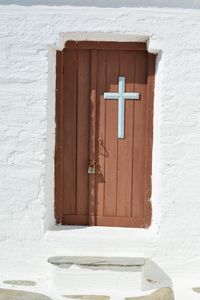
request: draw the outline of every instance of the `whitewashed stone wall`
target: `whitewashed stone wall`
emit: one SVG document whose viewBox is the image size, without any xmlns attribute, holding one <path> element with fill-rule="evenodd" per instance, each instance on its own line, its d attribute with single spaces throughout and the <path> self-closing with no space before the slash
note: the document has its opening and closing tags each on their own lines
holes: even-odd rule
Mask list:
<svg viewBox="0 0 200 300">
<path fill-rule="evenodd" d="M 200 10 L 196 9 L 144 7 L 128 7 L 120 8 L 65 6 L 37 6 L 1 5 L 0 10 L 0 242 L 0 270 L 2 274 L 15 273 L 19 276 L 25 274 L 47 274 L 46 258 L 50 255 L 63 254 L 111 254 L 128 255 L 136 253 L 143 254 L 150 257 L 156 262 L 171 276 L 175 274 L 197 276 L 200 266 L 200 101 Z M 101 39 L 106 40 L 148 41 L 149 51 L 158 53 L 157 64 L 155 97 L 153 165 L 152 189 L 153 223 L 149 230 L 105 228 L 86 228 L 81 230 L 53 231 L 49 230 L 54 223 L 53 212 L 53 200 L 54 115 L 55 61 L 55 48 L 60 48 L 64 40 L 72 37 L 79 39 Z M 186 7 L 195 2 L 184 1 Z M 139 0 L 133 3 L 138 6 Z"/>
</svg>

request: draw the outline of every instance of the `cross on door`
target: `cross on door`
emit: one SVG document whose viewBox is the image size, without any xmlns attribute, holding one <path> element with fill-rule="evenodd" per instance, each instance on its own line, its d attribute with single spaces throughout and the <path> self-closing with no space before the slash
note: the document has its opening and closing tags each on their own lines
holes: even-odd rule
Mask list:
<svg viewBox="0 0 200 300">
<path fill-rule="evenodd" d="M 114 100 L 118 100 L 118 138 L 124 138 L 124 127 L 125 103 L 125 99 L 130 100 L 138 100 L 140 96 L 139 93 L 131 92 L 125 92 L 125 77 L 119 77 L 119 86 L 118 93 L 114 92 L 105 92 L 104 95 L 104 99 Z"/>
</svg>

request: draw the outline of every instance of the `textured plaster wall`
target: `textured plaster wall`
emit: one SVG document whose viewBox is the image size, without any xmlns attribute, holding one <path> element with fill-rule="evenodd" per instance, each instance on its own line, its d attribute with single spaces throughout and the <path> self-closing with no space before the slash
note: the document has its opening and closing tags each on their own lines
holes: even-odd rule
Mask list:
<svg viewBox="0 0 200 300">
<path fill-rule="evenodd" d="M 150 257 L 164 269 L 169 275 L 196 276 L 200 267 L 200 108 L 200 11 L 174 8 L 111 8 L 60 6 L 39 6 L 27 7 L 1 5 L 0 10 L 0 242 L 0 271 L 2 275 L 15 274 L 19 276 L 31 276 L 31 274 L 46 275 L 48 270 L 46 259 L 49 255 L 64 254 L 99 254 L 132 255 L 136 253 Z M 59 230 L 49 230 L 54 223 L 53 212 L 54 113 L 55 63 L 55 48 L 61 48 L 64 40 L 72 37 L 79 39 L 148 40 L 149 51 L 158 53 L 157 62 L 155 98 L 152 192 L 153 224 L 148 230 L 107 228 L 92 228 Z"/>
</svg>

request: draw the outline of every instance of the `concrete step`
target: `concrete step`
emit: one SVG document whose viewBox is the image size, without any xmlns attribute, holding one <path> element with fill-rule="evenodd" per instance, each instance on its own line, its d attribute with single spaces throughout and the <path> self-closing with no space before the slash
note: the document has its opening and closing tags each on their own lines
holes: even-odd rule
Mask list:
<svg viewBox="0 0 200 300">
<path fill-rule="evenodd" d="M 126 257 L 80 256 L 57 256 L 55 257 L 51 257 L 47 260 L 51 265 L 51 287 L 59 291 L 64 295 L 103 295 L 119 294 L 128 295 L 128 291 L 133 291 L 138 294 L 141 289 L 142 269 L 145 264 L 145 257 Z"/>
</svg>

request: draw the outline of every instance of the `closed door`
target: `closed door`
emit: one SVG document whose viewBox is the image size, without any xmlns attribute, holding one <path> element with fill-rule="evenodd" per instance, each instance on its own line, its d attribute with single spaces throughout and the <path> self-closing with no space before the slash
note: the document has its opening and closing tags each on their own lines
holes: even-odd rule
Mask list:
<svg viewBox="0 0 200 300">
<path fill-rule="evenodd" d="M 57 51 L 57 71 L 56 132 L 55 180 L 56 216 L 58 223 L 73 225 L 91 225 L 125 227 L 145 227 L 151 224 L 151 207 L 150 203 L 151 189 L 152 124 L 153 112 L 153 91 L 155 56 L 146 52 L 146 45 L 142 43 L 76 42 L 67 42 L 63 51 Z"/>
</svg>

